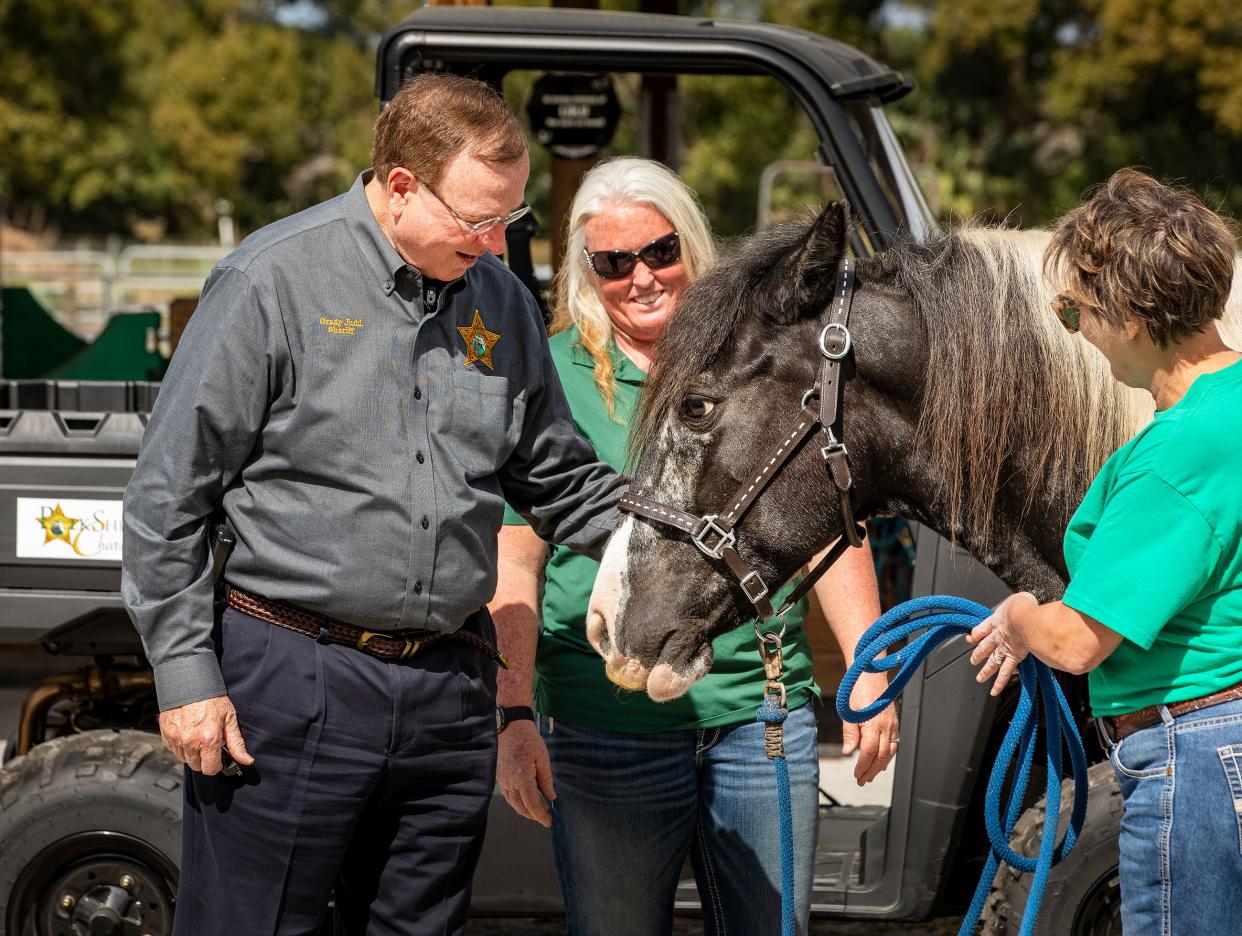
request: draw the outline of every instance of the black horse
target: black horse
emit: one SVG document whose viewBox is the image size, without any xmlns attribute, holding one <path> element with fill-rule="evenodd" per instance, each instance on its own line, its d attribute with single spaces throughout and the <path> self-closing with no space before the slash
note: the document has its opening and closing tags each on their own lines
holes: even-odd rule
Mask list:
<svg viewBox="0 0 1242 936">
<path fill-rule="evenodd" d="M 855 480 L 850 500 L 856 516 L 901 515 L 929 526 L 963 546 L 1014 588 L 1031 590 L 1043 601 L 1060 596 L 1067 576 L 1060 545 L 1068 519 L 1104 460 L 1151 415 L 1150 397 L 1114 382 L 1101 355 L 1060 327 L 1039 264 L 1047 234 L 968 228 L 926 244 L 905 243 L 859 263 L 850 324 L 854 350 L 845 360 L 841 426 Z M 819 338 L 849 235 L 848 212 L 834 203 L 811 222 L 780 227 L 749 239 L 688 289 L 658 348 L 631 443 L 640 458 L 631 491 L 698 516 L 717 512 L 788 432 L 821 365 Z M 660 700 L 677 697 L 711 668 L 711 638 L 754 616 L 754 609 L 723 562 L 707 558 L 685 533 L 643 518 L 626 517 L 609 545 L 588 613 L 588 634 L 616 682 Z M 768 583 L 782 582 L 843 532 L 842 510 L 820 454 L 825 438 L 816 430 L 799 448 L 746 514 L 737 531 L 736 551 Z"/>
</svg>

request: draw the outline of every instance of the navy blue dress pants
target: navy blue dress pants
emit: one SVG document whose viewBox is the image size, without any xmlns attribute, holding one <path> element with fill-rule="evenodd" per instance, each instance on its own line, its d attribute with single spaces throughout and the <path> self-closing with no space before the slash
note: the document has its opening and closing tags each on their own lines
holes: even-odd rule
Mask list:
<svg viewBox="0 0 1242 936">
<path fill-rule="evenodd" d="M 333 890 L 339 934 L 445 935 L 463 933 L 468 913 L 471 879 L 481 848 L 495 772 L 495 662 L 463 641 L 443 640 L 402 663 L 385 662 L 348 647 L 326 644 L 229 609 L 217 627 L 216 644 L 224 677 L 249 751 L 257 761 L 238 779 L 187 772 L 183 825 L 183 854 L 173 936 L 267 936 L 318 933 Z M 494 644 L 496 634 L 485 609 L 468 619 L 467 627 Z"/>
</svg>

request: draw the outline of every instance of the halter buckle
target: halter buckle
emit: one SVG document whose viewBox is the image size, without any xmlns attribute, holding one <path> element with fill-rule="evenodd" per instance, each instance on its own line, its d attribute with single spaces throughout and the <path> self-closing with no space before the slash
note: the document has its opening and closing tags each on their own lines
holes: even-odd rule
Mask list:
<svg viewBox="0 0 1242 936">
<path fill-rule="evenodd" d="M 730 548 L 736 543 L 736 535 L 733 530 L 724 528 L 716 523 L 718 515 L 705 515 L 702 519 L 705 525 L 698 533 L 692 535 L 692 541 L 704 554 L 714 559 L 722 559 L 725 548 Z M 708 544 L 707 537 L 714 535 L 719 539 L 713 544 Z"/>
<path fill-rule="evenodd" d="M 849 353 L 852 346 L 852 336 L 847 326 L 841 323 L 830 322 L 820 331 L 819 342 L 819 347 L 824 357 L 834 361 L 842 361 Z M 828 338 L 830 332 L 839 332 L 842 337 L 843 344 L 839 351 L 830 351 L 827 345 Z"/>
<path fill-rule="evenodd" d="M 769 590 L 757 571 L 752 571 L 741 579 L 739 584 L 752 603 L 756 604 L 769 595 Z"/>
<path fill-rule="evenodd" d="M 828 444 L 820 448 L 821 456 L 825 461 L 829 461 L 832 456 L 845 449 L 845 445 L 841 440 L 837 439 L 831 428 L 825 427 L 823 431 L 828 440 Z"/>
</svg>

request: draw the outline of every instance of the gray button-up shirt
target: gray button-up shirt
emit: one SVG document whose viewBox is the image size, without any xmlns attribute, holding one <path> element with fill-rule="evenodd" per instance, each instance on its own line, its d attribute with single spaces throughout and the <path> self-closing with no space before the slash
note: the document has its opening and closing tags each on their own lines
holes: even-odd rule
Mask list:
<svg viewBox="0 0 1242 936">
<path fill-rule="evenodd" d="M 212 643 L 213 595 L 206 529 L 210 515 L 222 508 L 238 538 L 225 572 L 230 584 L 375 631 L 423 628 L 452 631 L 494 595 L 498 533 L 506 500 L 519 509 L 543 538 L 598 556 L 614 524 L 622 482 L 575 430 L 549 351 L 538 307 L 513 274 L 490 254 L 441 292 L 434 310 L 425 309 L 420 275 L 403 262 L 371 213 L 363 190 L 369 171 L 347 193 L 254 233 L 213 271 L 163 382 L 126 495 L 122 593 L 154 669 L 159 702 L 164 710 L 226 692 Z"/>
</svg>

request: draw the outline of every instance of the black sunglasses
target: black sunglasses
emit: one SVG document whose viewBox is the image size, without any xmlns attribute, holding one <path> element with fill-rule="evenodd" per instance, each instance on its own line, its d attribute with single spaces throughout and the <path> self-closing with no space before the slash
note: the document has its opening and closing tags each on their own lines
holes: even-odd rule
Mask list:
<svg viewBox="0 0 1242 936">
<path fill-rule="evenodd" d="M 603 250 L 591 252 L 584 247 L 583 252 L 592 270 L 602 279 L 618 279 L 630 275 L 639 259 L 651 270 L 661 269 L 677 262 L 681 257 L 680 241 L 678 232 L 674 231 L 655 239 L 635 252 L 624 250 Z"/>
</svg>

